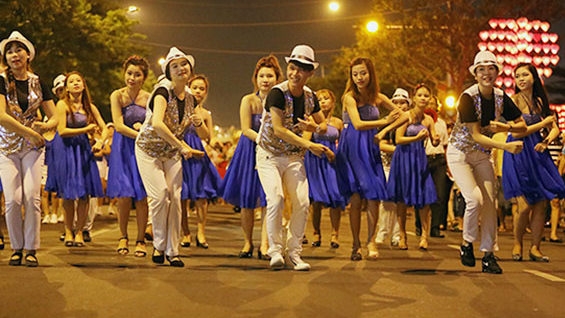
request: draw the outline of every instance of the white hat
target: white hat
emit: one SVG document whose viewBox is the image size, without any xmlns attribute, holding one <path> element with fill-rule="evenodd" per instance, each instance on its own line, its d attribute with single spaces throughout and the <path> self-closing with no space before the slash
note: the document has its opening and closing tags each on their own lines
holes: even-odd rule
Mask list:
<svg viewBox="0 0 565 318">
<path fill-rule="evenodd" d="M 35 55 L 35 50 L 33 44 L 23 36 L 20 32 L 16 31 L 13 31 L 8 38 L 1 41 L 0 44 L 0 54 L 4 55 L 5 51 L 5 47 L 8 43 L 13 42 L 18 42 L 22 44 L 28 49 L 29 53 L 29 60 L 31 61 L 34 59 Z"/>
<path fill-rule="evenodd" d="M 183 58 L 187 59 L 190 65 L 191 65 L 191 69 L 193 69 L 195 64 L 194 57 L 190 55 L 186 55 L 186 54 L 175 47 L 171 47 L 171 48 L 167 55 L 165 59 L 165 62 L 161 65 L 163 74 L 167 73 L 166 72 L 167 67 L 170 62 L 175 59 Z"/>
<path fill-rule="evenodd" d="M 53 82 L 53 86 L 52 90 L 53 94 L 56 94 L 57 89 L 63 87 L 65 83 L 66 77 L 64 74 L 60 74 L 55 78 Z"/>
<path fill-rule="evenodd" d="M 397 100 L 404 100 L 408 102 L 409 105 L 411 103 L 411 99 L 409 98 L 409 94 L 406 90 L 401 88 L 397 88 L 394 93 L 391 99 L 392 101 Z"/>
<path fill-rule="evenodd" d="M 286 62 L 288 63 L 291 61 L 296 61 L 300 63 L 305 64 L 312 65 L 315 69 L 318 67 L 319 63 L 315 61 L 314 50 L 310 46 L 306 45 L 298 45 L 293 48 L 290 57 L 285 57 Z"/>
<path fill-rule="evenodd" d="M 475 73 L 475 69 L 479 66 L 489 65 L 493 65 L 497 67 L 499 74 L 502 72 L 502 68 L 500 64 L 498 64 L 496 57 L 492 52 L 488 51 L 481 51 L 476 54 L 473 65 L 469 66 L 469 70 L 474 77 Z"/>
</svg>

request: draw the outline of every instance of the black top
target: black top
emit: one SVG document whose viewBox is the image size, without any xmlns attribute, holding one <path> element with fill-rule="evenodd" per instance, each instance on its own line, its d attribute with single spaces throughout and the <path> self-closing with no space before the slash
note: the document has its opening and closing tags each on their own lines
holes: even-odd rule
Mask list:
<svg viewBox="0 0 565 318">
<path fill-rule="evenodd" d="M 463 94 L 460 99 L 458 109 L 462 123 L 468 123 L 477 122 L 478 119 L 473 100 L 468 94 Z M 488 126 L 492 120 L 496 120 L 495 115 L 495 102 L 494 95 L 492 99 L 487 99 L 481 96 L 481 127 Z M 520 117 L 522 113 L 509 96 L 504 93 L 503 98 L 503 110 L 501 115 L 507 120 L 512 121 Z"/>
<path fill-rule="evenodd" d="M 275 86 L 269 93 L 266 100 L 265 107 L 266 111 L 270 111 L 270 107 L 275 107 L 280 109 L 284 111 L 286 107 L 286 103 L 283 91 L 279 88 Z M 304 119 L 305 107 L 304 105 L 305 101 L 305 95 L 304 93 L 299 97 L 292 96 L 293 100 L 293 124 L 298 123 L 298 118 Z M 316 113 L 320 111 L 320 107 L 319 102 L 315 94 L 313 94 L 314 104 L 314 108 L 312 114 Z"/>
<path fill-rule="evenodd" d="M 159 95 L 163 96 L 168 103 L 169 97 L 169 93 L 167 89 L 163 87 L 159 87 L 155 92 L 150 101 L 148 106 L 151 111 L 153 111 L 154 102 L 155 96 Z M 175 98 L 177 101 L 179 117 L 181 121 L 184 116 L 185 102 L 185 100 L 180 100 L 176 95 Z M 193 105 L 197 105 L 197 101 L 195 97 L 192 95 L 188 95 L 188 96 L 193 98 Z"/>
<path fill-rule="evenodd" d="M 21 81 L 19 80 L 15 80 L 16 86 L 17 97 L 19 105 L 24 113 L 28 108 L 29 104 L 28 102 L 29 88 L 28 80 Z M 46 85 L 40 80 L 40 82 L 42 93 L 42 97 L 43 101 L 53 100 L 52 94 L 48 86 Z M 5 78 L 0 75 L 0 94 L 6 96 L 7 92 Z"/>
</svg>

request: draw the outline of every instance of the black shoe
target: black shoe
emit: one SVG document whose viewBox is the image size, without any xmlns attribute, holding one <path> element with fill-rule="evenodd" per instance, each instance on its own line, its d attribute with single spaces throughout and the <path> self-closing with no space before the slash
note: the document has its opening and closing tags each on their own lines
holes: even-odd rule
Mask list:
<svg viewBox="0 0 565 318">
<path fill-rule="evenodd" d="M 3 250 L 5 246 L 4 240 L 4 236 L 0 235 L 0 250 Z"/>
<path fill-rule="evenodd" d="M 302 244 L 304 245 L 308 244 L 308 240 L 306 236 L 304 235 L 302 240 Z"/>
<path fill-rule="evenodd" d="M 90 237 L 90 232 L 85 230 L 86 231 L 82 231 L 83 237 L 84 242 L 91 242 L 92 240 L 91 235 Z"/>
<path fill-rule="evenodd" d="M 260 248 L 259 248 L 257 253 L 258 255 L 258 259 L 263 260 L 265 260 L 270 261 L 271 257 L 267 254 L 262 253 Z"/>
<path fill-rule="evenodd" d="M 209 247 L 208 243 L 204 241 L 205 242 L 200 242 L 197 236 L 196 237 L 196 243 L 197 247 L 202 247 L 200 248 L 208 249 Z"/>
<path fill-rule="evenodd" d="M 163 264 L 165 259 L 164 252 L 159 251 L 155 249 L 153 251 L 152 257 L 152 261 L 157 264 Z"/>
<path fill-rule="evenodd" d="M 461 262 L 464 266 L 473 267 L 476 265 L 475 260 L 472 243 L 468 243 L 468 245 L 467 246 L 461 245 L 460 248 L 460 254 Z"/>
<path fill-rule="evenodd" d="M 422 232 L 422 229 L 420 228 L 416 228 L 415 231 L 416 236 L 421 236 Z"/>
<path fill-rule="evenodd" d="M 65 233 L 64 232 L 60 235 L 59 240 L 62 242 L 64 242 L 65 237 Z"/>
<path fill-rule="evenodd" d="M 487 253 L 482 259 L 482 272 L 493 274 L 502 274 L 502 270 L 498 264 L 496 258 L 493 253 Z"/>
<path fill-rule="evenodd" d="M 254 248 L 252 245 L 248 251 L 243 251 L 243 250 L 239 252 L 239 258 L 252 258 Z"/>
<path fill-rule="evenodd" d="M 171 257 L 167 256 L 167 259 L 172 267 L 184 267 L 184 262 L 180 259 L 179 255 Z"/>
<path fill-rule="evenodd" d="M 443 238 L 446 236 L 442 234 L 441 233 L 439 228 L 432 228 L 430 232 L 430 237 L 439 238 Z"/>
<path fill-rule="evenodd" d="M 25 257 L 25 265 L 28 267 L 37 267 L 38 265 L 38 261 L 36 256 L 34 255 L 36 254 L 27 254 Z"/>
<path fill-rule="evenodd" d="M 22 260 L 23 256 L 22 251 L 15 251 L 11 256 L 9 260 L 9 265 L 12 266 L 19 266 L 22 264 Z"/>
<path fill-rule="evenodd" d="M 354 248 L 353 247 L 352 252 L 350 257 L 351 261 L 361 261 L 362 259 L 362 255 L 359 248 Z"/>
<path fill-rule="evenodd" d="M 563 243 L 563 240 L 559 238 L 555 239 L 550 238 L 549 241 L 549 242 L 556 243 Z"/>
<path fill-rule="evenodd" d="M 241 211 L 241 207 L 237 206 L 235 206 L 234 205 L 233 210 L 235 213 L 240 213 Z"/>
</svg>

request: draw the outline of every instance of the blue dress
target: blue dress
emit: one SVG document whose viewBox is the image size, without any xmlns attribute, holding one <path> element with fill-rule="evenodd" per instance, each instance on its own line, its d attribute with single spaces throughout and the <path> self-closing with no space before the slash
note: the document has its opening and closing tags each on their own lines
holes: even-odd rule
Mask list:
<svg viewBox="0 0 565 318">
<path fill-rule="evenodd" d="M 355 129 L 346 113 L 345 112 L 343 118 L 345 127 L 339 139 L 339 146 L 336 155 L 336 167 L 338 184 L 340 191 L 345 198 L 350 198 L 352 194 L 357 193 L 363 198 L 370 200 L 383 200 L 387 199 L 388 195 L 385 187 L 386 181 L 381 159 L 379 145 L 374 142 L 374 136 L 377 132 L 377 129 L 363 130 L 359 131 Z M 362 105 L 358 110 L 361 120 L 377 120 L 379 117 L 379 112 L 376 106 L 370 105 Z"/>
<path fill-rule="evenodd" d="M 502 177 L 502 186 L 505 198 L 508 199 L 523 195 L 529 204 L 532 205 L 543 200 L 550 200 L 554 198 L 565 198 L 565 184 L 558 171 L 547 149 L 542 153 L 535 151 L 534 146 L 543 140 L 539 131 L 522 138 L 516 139 L 509 135 L 507 141 L 523 140 L 523 150 L 517 154 L 512 154 L 504 151 Z M 527 126 L 537 123 L 541 121 L 541 117 L 536 114 L 522 114 Z"/>
<path fill-rule="evenodd" d="M 127 137 L 115 131 L 113 136 L 112 147 L 108 162 L 109 167 L 108 176 L 107 196 L 111 198 L 117 198 L 125 197 L 134 198 L 135 202 L 141 200 L 147 197 L 145 189 L 139 173 L 137 162 L 135 155 L 135 139 Z M 144 123 L 146 112 L 146 108 L 132 103 L 122 109 L 123 120 L 125 125 L 132 128 L 135 123 Z"/>
<path fill-rule="evenodd" d="M 256 142 L 243 135 L 241 135 L 232 159 L 228 167 L 226 174 L 219 190 L 219 192 L 225 201 L 235 206 L 248 209 L 252 209 L 266 206 L 266 200 L 264 192 L 260 182 L 256 168 L 256 158 L 255 154 L 256 148 Z M 252 114 L 252 129 L 258 133 L 260 126 L 261 114 Z"/>
<path fill-rule="evenodd" d="M 330 163 L 326 156 L 319 157 L 308 151 L 305 155 L 305 168 L 309 186 L 309 196 L 311 202 L 319 202 L 328 207 L 335 208 L 345 208 L 346 199 L 341 194 L 338 187 L 337 177 L 335 163 Z M 311 141 L 325 145 L 335 153 L 336 151 L 336 142 L 339 137 L 339 131 L 335 126 L 328 125 L 326 134 L 320 134 L 314 133 Z"/>
<path fill-rule="evenodd" d="M 428 167 L 424 144 L 424 140 L 420 140 L 412 143 L 397 145 L 393 154 L 391 164 L 391 168 L 387 186 L 390 201 L 397 202 L 402 202 L 409 206 L 413 206 L 416 208 L 421 208 L 426 205 L 429 205 L 437 201 L 437 195 L 434 183 Z M 405 136 L 415 136 L 426 127 L 420 123 L 409 124 L 406 129 Z"/>
<path fill-rule="evenodd" d="M 192 124 L 185 133 L 184 140 L 188 145 L 194 149 L 203 151 L 206 154 L 201 158 L 191 158 L 187 160 L 182 159 L 182 169 L 183 177 L 181 197 L 182 200 L 213 199 L 218 198 L 218 190 L 221 182 L 221 178 L 215 166 L 208 156 L 202 144 L 201 140 L 197 134 Z"/>
<path fill-rule="evenodd" d="M 64 199 L 73 200 L 88 196 L 95 197 L 101 197 L 104 195 L 98 168 L 87 135 L 83 134 L 63 138 L 57 133 L 54 138 L 52 143 L 54 175 L 55 181 L 54 187 L 47 190 L 57 192 L 58 196 Z M 81 128 L 87 126 L 87 118 L 86 114 L 78 113 L 67 114 L 67 127 L 72 128 Z"/>
<path fill-rule="evenodd" d="M 47 177 L 45 185 L 45 189 L 48 191 L 52 191 L 49 189 L 56 189 L 56 181 L 54 159 L 53 146 L 55 138 L 57 138 L 58 132 L 52 140 L 47 140 L 45 144 L 45 148 L 44 165 L 48 166 L 47 173 Z"/>
</svg>

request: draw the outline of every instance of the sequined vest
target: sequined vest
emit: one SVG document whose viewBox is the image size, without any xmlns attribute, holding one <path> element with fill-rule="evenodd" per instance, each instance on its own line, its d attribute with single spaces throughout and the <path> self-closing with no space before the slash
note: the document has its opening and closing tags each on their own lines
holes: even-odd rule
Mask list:
<svg viewBox="0 0 565 318">
<path fill-rule="evenodd" d="M 466 152 L 474 150 L 490 153 L 490 149 L 485 148 L 476 142 L 474 140 L 468 127 L 461 122 L 460 114 L 458 113 L 456 122 L 449 139 L 449 143 L 462 152 Z M 467 94 L 472 98 L 479 123 L 482 115 L 481 104 L 481 94 L 480 96 L 478 85 L 475 84 L 463 92 L 463 94 Z M 495 111 L 495 120 L 498 120 L 502 113 L 503 107 L 504 94 L 502 90 L 494 87 Z M 490 137 L 495 133 L 491 131 L 489 124 L 488 126 L 481 127 L 481 134 Z"/>
<path fill-rule="evenodd" d="M 169 96 L 163 120 L 164 123 L 167 127 L 179 140 L 183 140 L 184 135 L 187 129 L 191 125 L 190 117 L 194 112 L 194 100 L 187 87 L 185 87 L 185 102 L 184 117 L 179 119 L 178 104 L 170 82 L 167 82 L 157 85 L 148 100 L 152 101 L 158 88 L 162 87 L 167 89 Z M 179 149 L 169 143 L 158 134 L 152 124 L 152 111 L 147 109 L 145 120 L 136 139 L 136 145 L 147 154 L 155 158 L 164 159 L 179 158 Z"/>
<path fill-rule="evenodd" d="M 307 150 L 289 143 L 279 138 L 275 135 L 272 120 L 271 113 L 264 110 L 262 118 L 262 124 L 257 138 L 257 142 L 259 146 L 275 155 L 304 155 Z M 274 88 L 279 88 L 283 93 L 285 100 L 285 108 L 283 111 L 283 126 L 299 136 L 302 136 L 302 131 L 297 127 L 295 127 L 293 122 L 294 112 L 293 98 L 288 86 L 288 80 L 273 87 Z M 311 115 L 315 106 L 314 99 L 314 95 L 308 87 L 304 86 L 304 114 L 305 118 Z"/>
<path fill-rule="evenodd" d="M 38 120 L 37 111 L 43 100 L 42 91 L 38 75 L 28 72 L 28 107 L 26 111 L 22 111 L 17 98 L 17 94 L 7 94 L 6 99 L 6 112 L 24 126 L 31 128 L 33 122 Z M 29 150 L 34 148 L 24 137 L 0 125 L 0 153 L 7 156 L 22 151 Z M 2 72 L 1 76 L 3 77 L 6 84 L 6 91 L 8 91 L 8 82 L 6 74 Z"/>
</svg>

